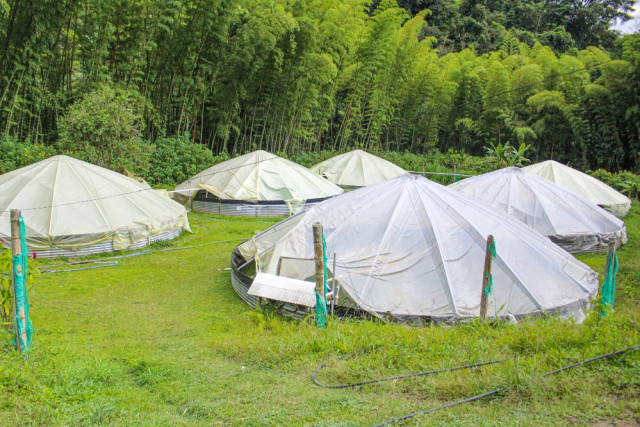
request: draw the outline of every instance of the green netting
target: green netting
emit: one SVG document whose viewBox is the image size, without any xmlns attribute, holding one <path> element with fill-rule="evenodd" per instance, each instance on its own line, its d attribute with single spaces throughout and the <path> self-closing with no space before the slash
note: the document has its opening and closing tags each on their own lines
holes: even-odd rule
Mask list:
<svg viewBox="0 0 640 427">
<path fill-rule="evenodd" d="M 28 351 L 31 344 L 33 330 L 30 318 L 27 287 L 28 275 L 28 250 L 26 242 L 26 231 L 23 218 L 20 215 L 19 223 L 21 254 L 12 258 L 15 298 L 15 306 L 16 312 L 14 313 L 16 320 L 18 338 L 20 341 L 20 348 L 24 351 Z"/>
<path fill-rule="evenodd" d="M 327 290 L 327 268 L 328 258 L 326 252 L 326 242 L 325 237 L 323 232 L 322 234 L 322 239 L 323 261 L 324 270 L 323 274 L 324 278 L 323 295 L 319 295 L 316 291 L 316 325 L 322 329 L 326 324 L 327 310 L 326 298 Z"/>
<path fill-rule="evenodd" d="M 488 286 L 483 289 L 485 294 L 489 294 L 492 292 L 493 284 L 493 278 L 492 274 L 487 274 L 488 284 Z M 488 249 L 494 259 L 497 256 L 495 242 L 491 242 L 488 247 Z"/>
<path fill-rule="evenodd" d="M 605 275 L 605 279 L 602 285 L 601 296 L 602 311 L 600 316 L 604 316 L 613 310 L 615 289 L 616 276 L 618 271 L 618 257 L 615 248 L 614 248 L 608 252 Z"/>
</svg>

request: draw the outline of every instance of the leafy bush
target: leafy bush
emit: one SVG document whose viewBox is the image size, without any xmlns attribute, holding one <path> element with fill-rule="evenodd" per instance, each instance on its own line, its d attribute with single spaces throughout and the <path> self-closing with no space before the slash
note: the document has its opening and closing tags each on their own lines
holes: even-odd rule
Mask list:
<svg viewBox="0 0 640 427">
<path fill-rule="evenodd" d="M 279 152 L 276 153 L 277 155 L 288 159 L 305 167 L 309 168 L 330 158 L 338 155 L 343 153 L 337 151 L 325 150 L 320 151 L 316 151 L 308 152 L 304 151 L 299 153 L 288 156 L 285 153 Z"/>
<path fill-rule="evenodd" d="M 603 169 L 598 169 L 590 174 L 591 175 L 631 198 L 637 199 L 640 191 L 640 176 L 631 172 L 623 171 L 614 174 Z"/>
<path fill-rule="evenodd" d="M 192 142 L 187 135 L 182 136 L 164 137 L 158 139 L 155 143 L 155 149 L 150 159 L 148 172 L 144 178 L 151 184 L 177 184 L 183 181 L 216 163 L 215 159 L 221 161 L 228 159 L 228 155 L 224 154 L 217 159 L 212 155 L 210 150 L 201 144 Z"/>
<path fill-rule="evenodd" d="M 6 136 L 0 140 L 0 175 L 18 168 L 26 166 L 57 154 L 56 148 L 34 143 L 28 140 L 21 143 L 16 137 Z"/>
<path fill-rule="evenodd" d="M 11 286 L 10 272 L 11 266 L 11 253 L 0 246 L 0 323 L 4 324 L 5 326 L 10 327 L 11 323 L 10 314 L 12 309 Z"/>
<path fill-rule="evenodd" d="M 191 142 L 188 136 L 160 137 L 154 144 L 138 139 L 127 145 L 126 151 L 118 151 L 118 158 L 113 161 L 112 169 L 122 173 L 126 169 L 144 177 L 151 184 L 157 185 L 161 184 L 174 185 L 215 164 L 229 159 L 229 154 L 223 153 L 218 156 L 213 156 L 210 150 L 198 143 Z M 74 147 L 66 146 L 64 150 L 57 147 L 35 144 L 28 140 L 22 142 L 15 137 L 7 136 L 0 139 L 0 174 L 25 166 L 58 154 L 65 154 L 94 164 L 98 163 L 95 156 L 97 152 L 90 147 L 86 150 L 78 146 Z"/>
<path fill-rule="evenodd" d="M 436 150 L 420 155 L 407 152 L 401 153 L 391 151 L 387 152 L 373 153 L 394 163 L 407 171 L 426 172 L 434 172 L 451 173 L 455 172 L 475 175 L 484 173 L 493 170 L 492 164 L 487 158 L 483 157 L 473 156 L 457 150 L 449 149 L 446 153 L 442 153 Z"/>
<path fill-rule="evenodd" d="M 11 251 L 0 246 L 0 325 L 4 325 L 8 329 L 12 329 L 12 322 L 11 315 L 13 302 L 12 297 L 11 268 L 12 258 Z M 36 260 L 29 258 L 28 263 L 29 271 L 27 281 L 30 290 L 39 276 L 40 272 L 37 267 Z"/>
<path fill-rule="evenodd" d="M 513 145 L 512 147 L 508 141 L 504 145 L 499 142 L 496 146 L 493 142 L 489 142 L 489 147 L 484 147 L 487 156 L 495 162 L 496 168 L 501 168 L 513 166 L 523 166 L 523 163 L 529 163 L 531 160 L 523 156 L 531 147 L 526 145 L 525 143 L 521 143 L 518 149 Z"/>
<path fill-rule="evenodd" d="M 137 91 L 103 85 L 96 90 L 87 94 L 79 101 L 71 106 L 65 116 L 61 118 L 59 125 L 60 139 L 58 143 L 61 149 L 78 158 L 120 172 L 126 169 L 139 174 L 145 174 L 149 166 L 149 161 L 153 148 L 149 143 L 141 139 L 144 122 L 141 115 L 146 103 Z"/>
</svg>

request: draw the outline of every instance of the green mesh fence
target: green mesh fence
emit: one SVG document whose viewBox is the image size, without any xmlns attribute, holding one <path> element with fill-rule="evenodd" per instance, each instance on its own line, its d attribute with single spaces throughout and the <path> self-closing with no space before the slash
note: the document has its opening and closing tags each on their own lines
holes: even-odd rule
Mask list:
<svg viewBox="0 0 640 427">
<path fill-rule="evenodd" d="M 319 295 L 316 291 L 316 325 L 320 328 L 324 328 L 326 324 L 327 310 L 327 303 L 326 305 L 327 297 L 327 268 L 328 258 L 326 252 L 326 242 L 325 237 L 323 232 L 322 235 L 323 264 L 324 268 L 324 278 L 323 295 Z"/>
<path fill-rule="evenodd" d="M 615 289 L 616 276 L 618 271 L 618 257 L 615 248 L 613 248 L 608 252 L 605 274 L 605 279 L 602 285 L 601 295 L 601 301 L 602 307 L 601 316 L 605 316 L 613 310 Z"/>
</svg>

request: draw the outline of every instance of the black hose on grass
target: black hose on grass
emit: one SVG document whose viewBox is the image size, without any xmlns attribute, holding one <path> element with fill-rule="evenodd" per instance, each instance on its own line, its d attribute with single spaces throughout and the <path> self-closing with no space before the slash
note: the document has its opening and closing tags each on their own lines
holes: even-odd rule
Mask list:
<svg viewBox="0 0 640 427">
<path fill-rule="evenodd" d="M 329 360 L 325 361 L 316 368 L 312 376 L 314 384 L 321 387 L 336 389 L 352 387 L 392 380 L 413 377 L 422 376 L 465 369 L 471 369 L 485 365 L 501 363 L 511 359 L 502 359 L 455 367 L 396 376 L 385 378 L 354 383 L 334 385 L 326 385 L 319 382 L 316 377 L 317 373 L 329 363 Z M 419 415 L 426 414 L 482 399 L 499 393 L 504 391 L 509 387 L 506 386 L 473 396 L 454 402 L 401 416 L 390 419 L 375 425 L 377 427 L 388 425 L 400 421 L 406 420 Z M 546 373 L 539 378 L 542 378 L 554 375 L 567 370 L 585 365 L 592 362 L 640 349 L 640 344 L 628 348 L 608 353 L 574 363 Z"/>
<path fill-rule="evenodd" d="M 482 366 L 501 363 L 512 359 L 500 359 L 490 361 L 441 369 L 437 370 L 422 371 L 422 372 L 408 374 L 376 379 L 353 383 L 340 384 L 336 385 L 328 385 L 320 383 L 317 379 L 317 373 L 328 364 L 330 360 L 325 361 L 316 368 L 312 376 L 313 383 L 320 387 L 334 389 L 339 389 L 353 387 L 382 382 L 413 377 L 423 376 L 466 369 L 470 369 Z M 339 358 L 343 357 L 346 355 L 341 355 L 336 357 Z"/>
</svg>

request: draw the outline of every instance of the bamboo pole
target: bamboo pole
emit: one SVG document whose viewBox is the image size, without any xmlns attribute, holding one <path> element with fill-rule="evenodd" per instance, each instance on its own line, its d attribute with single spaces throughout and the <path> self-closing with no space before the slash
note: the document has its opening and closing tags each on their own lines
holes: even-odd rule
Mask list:
<svg viewBox="0 0 640 427">
<path fill-rule="evenodd" d="M 484 291 L 490 286 L 490 280 L 492 268 L 492 260 L 493 258 L 491 249 L 494 244 L 494 239 L 493 235 L 488 235 L 487 241 L 485 259 L 483 276 L 481 293 L 480 316 L 481 319 L 485 319 L 486 315 L 488 299 L 488 292 Z"/>
<path fill-rule="evenodd" d="M 12 209 L 10 214 L 11 222 L 12 252 L 11 272 L 12 290 L 12 316 L 17 349 L 20 353 L 22 350 L 22 341 L 19 332 L 17 317 L 18 316 L 17 309 L 17 300 L 16 283 L 15 278 L 16 274 L 22 274 L 22 265 L 17 265 L 18 271 L 13 271 L 13 261 L 14 257 L 19 256 L 21 252 L 21 248 L 19 226 L 20 210 Z M 24 318 L 24 312 L 21 313 L 21 318 Z"/>
<path fill-rule="evenodd" d="M 320 328 L 325 328 L 327 313 L 326 298 L 324 268 L 324 254 L 322 240 L 322 227 L 321 223 L 317 222 L 313 224 L 314 253 L 316 285 L 316 326 Z"/>
</svg>

